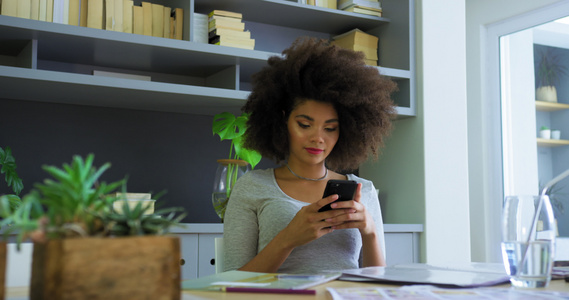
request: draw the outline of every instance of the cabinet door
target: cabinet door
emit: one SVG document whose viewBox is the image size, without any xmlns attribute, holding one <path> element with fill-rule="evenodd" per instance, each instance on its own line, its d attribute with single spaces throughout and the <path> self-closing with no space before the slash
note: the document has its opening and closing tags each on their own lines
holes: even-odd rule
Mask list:
<svg viewBox="0 0 569 300">
<path fill-rule="evenodd" d="M 199 243 L 198 266 L 198 277 L 200 277 L 215 274 L 215 238 L 219 238 L 224 237 L 222 233 L 211 233 L 205 234 L 199 234 Z"/>
<path fill-rule="evenodd" d="M 197 278 L 198 274 L 198 234 L 192 234 L 180 233 L 176 235 L 180 236 L 181 256 L 182 262 L 181 269 L 181 276 L 183 280 L 188 279 L 193 279 Z"/>
<path fill-rule="evenodd" d="M 385 233 L 386 253 L 386 262 L 388 266 L 399 264 L 405 264 L 418 262 L 418 253 L 416 250 L 416 246 L 415 238 L 413 233 Z"/>
</svg>

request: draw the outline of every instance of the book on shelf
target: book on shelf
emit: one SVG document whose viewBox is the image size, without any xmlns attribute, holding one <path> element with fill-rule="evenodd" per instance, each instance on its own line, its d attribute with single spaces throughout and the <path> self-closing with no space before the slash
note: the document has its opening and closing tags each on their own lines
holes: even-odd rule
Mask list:
<svg viewBox="0 0 569 300">
<path fill-rule="evenodd" d="M 39 0 L 31 0 L 30 7 L 30 19 L 35 20 L 39 20 Z"/>
<path fill-rule="evenodd" d="M 104 0 L 88 0 L 87 5 L 87 27 L 91 28 L 100 29 L 104 29 L 104 4 Z M 49 12 L 48 14 L 48 20 L 49 18 Z"/>
<path fill-rule="evenodd" d="M 47 21 L 47 0 L 40 0 L 38 6 L 39 4 L 38 13 L 38 20 L 43 21 Z"/>
<path fill-rule="evenodd" d="M 363 52 L 365 56 L 365 59 L 373 60 L 377 60 L 378 58 L 377 52 L 377 48 L 372 48 L 359 45 L 348 45 L 337 43 L 337 42 L 333 40 L 331 44 L 339 46 L 346 49 L 352 50 L 358 52 Z"/>
<path fill-rule="evenodd" d="M 133 0 L 124 0 L 123 3 L 123 32 L 129 33 L 133 33 L 133 20 L 134 8 L 134 4 Z"/>
<path fill-rule="evenodd" d="M 378 44 L 379 38 L 370 34 L 368 34 L 363 31 L 356 28 L 349 31 L 339 35 L 332 37 L 333 42 L 340 46 L 344 46 L 348 47 L 352 45 L 358 45 L 370 48 L 377 48 Z"/>
<path fill-rule="evenodd" d="M 148 2 L 142 2 L 143 16 L 142 21 L 143 19 L 143 35 L 152 36 L 152 3 Z"/>
<path fill-rule="evenodd" d="M 376 59 L 377 60 L 369 59 L 364 59 L 365 64 L 371 66 L 378 66 L 378 60 Z"/>
<path fill-rule="evenodd" d="M 243 38 L 230 35 L 216 35 L 214 36 L 209 38 L 209 43 L 212 44 L 218 44 L 220 41 L 222 46 L 224 42 L 225 43 L 235 43 L 252 46 L 251 50 L 252 49 L 254 48 L 255 40 L 250 38 Z"/>
<path fill-rule="evenodd" d="M 380 17 L 382 17 L 382 11 L 380 8 L 379 10 L 377 9 L 370 8 L 353 5 L 343 9 L 343 11 L 345 11 L 362 14 Z"/>
<path fill-rule="evenodd" d="M 124 28 L 124 11 L 123 13 L 124 5 L 123 0 L 114 0 L 114 8 L 113 25 L 112 30 L 114 31 L 123 32 Z"/>
<path fill-rule="evenodd" d="M 337 9 L 337 1 L 335 0 L 307 0 L 306 3 L 306 4 L 320 7 L 333 9 Z"/>
<path fill-rule="evenodd" d="M 209 32 L 208 37 L 208 38 L 212 38 L 216 36 L 231 36 L 240 38 L 245 39 L 250 39 L 251 37 L 251 32 L 247 30 L 248 31 L 242 31 L 230 30 L 221 28 L 217 28 Z"/>
<path fill-rule="evenodd" d="M 2 0 L 1 5 L 2 5 L 1 10 L 1 14 L 4 15 L 13 17 L 17 17 L 18 1 L 19 0 Z"/>
<path fill-rule="evenodd" d="M 141 6 L 133 5 L 133 33 L 142 35 L 144 34 L 143 15 L 143 7 Z M 91 1 L 93 0 L 88 0 Z"/>
<path fill-rule="evenodd" d="M 180 40 L 184 39 L 183 38 L 183 30 L 184 14 L 184 10 L 181 8 L 175 8 L 173 12 L 174 16 L 174 38 Z"/>
<path fill-rule="evenodd" d="M 220 20 L 220 22 L 236 22 L 240 23 L 242 20 L 241 18 L 237 18 L 224 16 L 217 15 L 213 15 L 208 17 L 208 22 L 209 22 L 213 20 Z"/>
<path fill-rule="evenodd" d="M 175 38 L 175 20 L 171 13 L 171 15 L 169 16 L 170 22 L 169 21 L 170 31 L 170 38 L 173 39 Z"/>
<path fill-rule="evenodd" d="M 109 30 L 113 30 L 114 7 L 114 0 L 104 0 L 104 28 L 102 29 Z M 59 0 L 54 0 L 57 1 Z"/>
<path fill-rule="evenodd" d="M 360 7 L 369 8 L 381 9 L 381 5 L 379 1 L 367 0 L 338 0 L 337 4 L 337 8 L 341 10 L 348 7 L 352 6 L 356 6 Z"/>
<path fill-rule="evenodd" d="M 194 13 L 193 28 L 192 26 L 193 36 L 193 41 L 200 43 L 208 43 L 208 15 L 204 14 Z"/>
<path fill-rule="evenodd" d="M 230 17 L 240 19 L 242 19 L 242 14 L 237 12 L 228 11 L 222 10 L 212 10 L 208 15 L 208 17 L 211 17 L 215 15 L 222 16 Z"/>
<path fill-rule="evenodd" d="M 163 9 L 163 37 L 166 38 L 171 38 L 170 30 L 171 26 L 171 20 L 170 18 L 172 10 L 171 7 L 166 7 L 166 5 Z"/>
<path fill-rule="evenodd" d="M 69 0 L 69 25 L 79 26 L 80 16 L 80 0 Z"/>
<path fill-rule="evenodd" d="M 69 0 L 54 0 L 53 3 L 53 18 L 52 22 L 55 23 L 65 24 L 69 24 Z"/>
<path fill-rule="evenodd" d="M 78 0 L 80 1 L 79 6 L 79 26 L 83 27 L 87 27 L 87 23 L 88 5 L 88 0 Z"/>
<path fill-rule="evenodd" d="M 208 29 L 209 31 L 213 30 L 217 28 L 223 28 L 236 30 L 243 31 L 245 28 L 245 24 L 242 22 L 227 21 L 223 20 L 217 20 L 213 20 L 208 22 Z"/>
<path fill-rule="evenodd" d="M 334 272 L 317 274 L 297 274 L 267 273 L 240 271 L 229 271 L 198 278 L 182 281 L 182 290 L 229 291 L 227 288 L 245 288 L 268 289 L 291 290 L 290 291 L 307 289 L 336 279 L 342 274 L 338 272 Z"/>
<path fill-rule="evenodd" d="M 53 1 L 55 0 L 46 0 L 46 21 L 48 22 L 52 22 L 53 20 Z"/>
<path fill-rule="evenodd" d="M 254 49 L 255 41 L 254 39 L 244 40 L 233 40 L 229 41 L 222 39 L 220 39 L 220 40 L 214 43 L 209 43 L 211 44 L 223 46 L 234 47 L 239 48 L 252 50 Z"/>
<path fill-rule="evenodd" d="M 371 65 L 377 66 L 378 54 L 378 37 L 368 34 L 356 28 L 345 33 L 332 37 L 332 41 L 331 44 L 336 45 L 343 48 L 348 49 L 355 51 L 359 51 L 363 52 L 365 56 L 366 64 Z"/>
<path fill-rule="evenodd" d="M 164 6 L 160 4 L 158 4 L 152 3 L 152 36 L 157 37 L 162 37 L 164 36 L 163 19 L 163 14 Z"/>
<path fill-rule="evenodd" d="M 18 0 L 17 7 L 17 17 L 29 19 L 31 18 L 31 0 Z"/>
</svg>

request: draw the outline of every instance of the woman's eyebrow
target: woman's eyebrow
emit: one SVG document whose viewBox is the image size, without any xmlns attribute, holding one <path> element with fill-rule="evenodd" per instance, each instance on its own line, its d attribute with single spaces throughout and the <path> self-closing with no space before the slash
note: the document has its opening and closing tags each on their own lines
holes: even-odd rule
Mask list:
<svg viewBox="0 0 569 300">
<path fill-rule="evenodd" d="M 311 117 L 307 115 L 303 114 L 298 114 L 300 115 L 296 115 L 295 118 L 302 118 L 306 119 L 310 121 L 314 121 L 315 120 Z M 330 120 L 326 120 L 325 123 L 335 123 L 340 121 L 337 119 L 328 119 Z"/>
</svg>

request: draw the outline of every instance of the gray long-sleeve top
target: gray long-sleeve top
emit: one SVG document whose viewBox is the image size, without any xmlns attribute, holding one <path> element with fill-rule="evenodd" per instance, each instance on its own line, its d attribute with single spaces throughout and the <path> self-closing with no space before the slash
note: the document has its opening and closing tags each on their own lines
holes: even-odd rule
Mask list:
<svg viewBox="0 0 569 300">
<path fill-rule="evenodd" d="M 242 176 L 234 186 L 227 208 L 224 220 L 224 262 L 225 270 L 234 270 L 240 268 L 252 259 L 283 229 L 287 226 L 301 208 L 310 204 L 291 198 L 282 191 L 278 185 L 274 173 L 274 169 L 251 171 Z M 358 229 L 344 229 L 334 231 L 319 238 L 307 244 L 295 248 L 277 271 L 283 273 L 313 273 L 325 270 L 337 270 L 357 268 L 362 244 L 361 236 Z M 349 173 L 348 179 L 362 183 L 361 200 L 372 217 L 376 225 L 380 244 L 385 256 L 385 249 L 383 223 L 377 193 L 372 182 Z"/>
</svg>

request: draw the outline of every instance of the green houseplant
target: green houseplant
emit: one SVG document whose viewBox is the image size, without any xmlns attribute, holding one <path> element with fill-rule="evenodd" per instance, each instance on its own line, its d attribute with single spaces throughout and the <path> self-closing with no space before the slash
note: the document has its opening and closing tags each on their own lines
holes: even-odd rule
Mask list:
<svg viewBox="0 0 569 300">
<path fill-rule="evenodd" d="M 567 70 L 563 63 L 564 57 L 557 53 L 552 51 L 552 49 L 547 47 L 539 50 L 537 53 L 536 86 L 536 100 L 552 102 L 557 102 L 557 93 L 555 85 L 559 83 L 561 76 L 565 75 Z"/>
<path fill-rule="evenodd" d="M 240 176 L 249 170 L 248 167 L 254 168 L 261 160 L 261 155 L 256 151 L 249 149 L 243 147 L 243 136 L 247 129 L 248 114 L 244 113 L 239 116 L 236 116 L 228 112 L 224 112 L 214 116 L 213 120 L 212 129 L 213 134 L 219 136 L 220 141 L 227 140 L 231 141 L 228 159 L 224 159 L 218 160 L 218 167 L 216 173 L 216 177 L 214 180 L 214 190 L 212 194 L 212 201 L 215 211 L 223 222 L 226 206 L 228 202 L 231 191 L 235 183 Z"/>
<path fill-rule="evenodd" d="M 107 184 L 98 180 L 110 166 L 109 162 L 98 168 L 93 165 L 94 155 L 90 154 L 85 159 L 75 155 L 70 165 L 64 163 L 63 168 L 48 166 L 42 167 L 51 177 L 35 185 L 33 190 L 22 198 L 22 204 L 4 218 L 0 224 L 12 224 L 7 232 L 18 231 L 18 242 L 30 237 L 34 243 L 30 299 L 64 298 L 69 299 L 118 299 L 126 297 L 180 299 L 180 245 L 179 238 L 165 235 L 170 227 L 178 225 L 184 214 L 180 208 L 163 209 L 146 215 L 147 206 L 137 205 L 132 209 L 125 201 L 121 212 L 114 210 L 113 203 L 119 197 L 115 191 L 121 188 L 125 190 L 125 179 Z"/>
<path fill-rule="evenodd" d="M 0 192 L 0 196 L 6 197 L 10 207 L 12 210 L 16 208 L 20 205 L 21 201 L 19 195 L 23 189 L 23 183 L 16 171 L 16 162 L 10 147 L 6 147 L 3 150 L 0 146 L 0 174 L 5 174 L 5 180 L 7 184 L 12 190 L 13 194 L 8 194 L 2 195 Z"/>
</svg>

